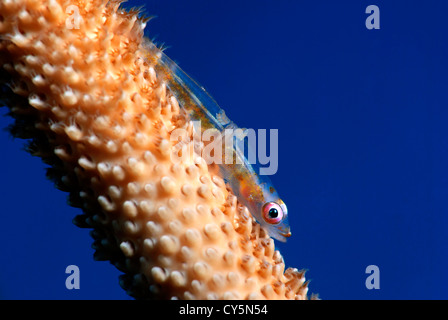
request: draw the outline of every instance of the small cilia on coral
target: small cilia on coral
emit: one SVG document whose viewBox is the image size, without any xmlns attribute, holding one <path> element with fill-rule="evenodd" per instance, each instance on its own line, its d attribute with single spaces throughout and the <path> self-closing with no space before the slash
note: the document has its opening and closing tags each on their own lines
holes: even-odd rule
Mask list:
<svg viewBox="0 0 448 320">
<path fill-rule="evenodd" d="M 232 136 L 235 141 L 232 145 L 233 162 L 220 161 L 219 168 L 221 175 L 241 203 L 246 206 L 260 225 L 265 228 L 270 236 L 284 243 L 291 234 L 288 219 L 288 213 L 286 205 L 280 198 L 267 175 L 258 175 L 255 165 L 250 163 L 244 154 L 244 149 L 249 150 L 250 146 L 245 141 L 244 137 Z M 146 39 L 145 48 L 148 53 L 146 57 L 158 75 L 162 75 L 167 86 L 172 92 L 191 121 L 200 121 L 202 129 L 216 129 L 225 139 L 228 129 L 239 129 L 236 125 L 228 119 L 224 112 L 210 95 L 178 66 L 148 39 Z"/>
</svg>

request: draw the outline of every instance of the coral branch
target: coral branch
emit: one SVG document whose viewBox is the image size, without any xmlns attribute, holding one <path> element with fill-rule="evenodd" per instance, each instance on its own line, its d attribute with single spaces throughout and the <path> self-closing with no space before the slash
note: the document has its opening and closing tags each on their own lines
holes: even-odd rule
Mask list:
<svg viewBox="0 0 448 320">
<path fill-rule="evenodd" d="M 108 260 L 125 273 L 120 281 L 129 294 L 137 298 L 182 299 L 307 299 L 307 285 L 303 272 L 290 268 L 284 271 L 285 265 L 281 254 L 275 250 L 274 242 L 252 218 L 247 209 L 239 205 L 236 198 L 200 157 L 192 157 L 181 163 L 172 163 L 170 155 L 174 145 L 169 134 L 176 128 L 192 129 L 173 95 L 153 70 L 143 46 L 143 29 L 146 21 L 138 17 L 138 12 L 125 12 L 117 1 L 0 0 L 0 62 L 2 67 L 3 99 L 16 123 L 9 129 L 14 136 L 30 140 L 27 150 L 50 166 L 47 173 L 59 189 L 69 192 L 69 203 L 84 210 L 73 222 L 80 227 L 93 229 L 95 260 Z"/>
</svg>

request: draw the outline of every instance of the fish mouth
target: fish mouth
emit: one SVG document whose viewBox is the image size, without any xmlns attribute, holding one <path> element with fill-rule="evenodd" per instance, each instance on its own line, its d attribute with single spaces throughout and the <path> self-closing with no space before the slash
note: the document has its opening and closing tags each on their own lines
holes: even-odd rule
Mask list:
<svg viewBox="0 0 448 320">
<path fill-rule="evenodd" d="M 291 235 L 292 235 L 290 231 L 286 232 L 288 233 L 284 232 L 281 232 L 280 235 L 287 238 L 291 237 Z"/>
<path fill-rule="evenodd" d="M 290 227 L 278 227 L 274 229 L 272 227 L 268 232 L 269 236 L 277 240 L 282 242 L 286 242 L 287 238 L 291 237 Z"/>
<path fill-rule="evenodd" d="M 291 236 L 291 232 L 289 230 L 287 231 L 278 231 L 271 234 L 271 237 L 281 242 L 286 242 L 289 237 Z"/>
<path fill-rule="evenodd" d="M 287 238 L 291 237 L 291 234 L 290 227 L 288 226 L 277 227 L 278 231 L 277 232 L 279 235 L 284 237 Z"/>
</svg>

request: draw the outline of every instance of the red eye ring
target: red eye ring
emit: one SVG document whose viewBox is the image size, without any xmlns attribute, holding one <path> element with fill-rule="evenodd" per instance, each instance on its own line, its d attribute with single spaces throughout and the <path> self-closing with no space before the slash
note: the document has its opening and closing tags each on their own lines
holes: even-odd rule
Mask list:
<svg viewBox="0 0 448 320">
<path fill-rule="evenodd" d="M 263 218 L 267 223 L 272 224 L 277 224 L 281 222 L 284 216 L 284 213 L 281 207 L 277 203 L 273 202 L 268 202 L 263 206 L 262 213 Z"/>
</svg>

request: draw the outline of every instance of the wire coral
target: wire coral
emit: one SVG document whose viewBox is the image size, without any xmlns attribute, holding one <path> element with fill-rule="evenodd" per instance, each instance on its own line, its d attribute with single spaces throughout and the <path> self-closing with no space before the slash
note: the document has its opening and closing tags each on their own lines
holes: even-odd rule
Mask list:
<svg viewBox="0 0 448 320">
<path fill-rule="evenodd" d="M 69 192 L 69 204 L 84 211 L 73 220 L 79 227 L 92 229 L 96 260 L 109 260 L 124 273 L 120 285 L 135 298 L 182 299 L 306 299 L 308 290 L 303 271 L 292 268 L 286 270 L 282 255 L 275 249 L 274 242 L 226 187 L 224 181 L 212 172 L 201 157 L 192 157 L 181 163 L 172 163 L 170 156 L 175 147 L 168 134 L 176 128 L 186 128 L 193 134 L 192 126 L 182 112 L 176 99 L 145 58 L 143 31 L 147 20 L 138 17 L 138 11 L 128 12 L 120 8 L 120 1 L 80 0 L 0 0 L 0 54 L 2 97 L 16 123 L 9 130 L 14 136 L 30 140 L 27 149 L 50 166 L 47 173 L 59 189 Z"/>
</svg>

